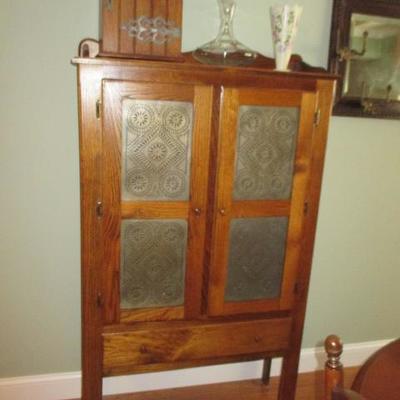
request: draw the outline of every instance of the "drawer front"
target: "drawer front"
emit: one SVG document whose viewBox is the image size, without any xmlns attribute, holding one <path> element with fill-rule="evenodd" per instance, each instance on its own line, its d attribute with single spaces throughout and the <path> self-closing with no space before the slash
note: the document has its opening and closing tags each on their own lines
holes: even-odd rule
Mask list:
<svg viewBox="0 0 400 400">
<path fill-rule="evenodd" d="M 245 322 L 219 323 L 152 329 L 143 329 L 117 333 L 103 333 L 103 343 L 104 353 L 103 372 L 105 376 L 122 374 L 130 372 L 160 369 L 168 369 L 175 364 L 194 363 L 209 360 L 227 359 L 234 356 L 260 355 L 261 359 L 266 353 L 279 353 L 288 348 L 290 330 L 291 326 L 291 318 L 274 319 Z M 159 367 L 165 364 L 165 368 Z"/>
</svg>

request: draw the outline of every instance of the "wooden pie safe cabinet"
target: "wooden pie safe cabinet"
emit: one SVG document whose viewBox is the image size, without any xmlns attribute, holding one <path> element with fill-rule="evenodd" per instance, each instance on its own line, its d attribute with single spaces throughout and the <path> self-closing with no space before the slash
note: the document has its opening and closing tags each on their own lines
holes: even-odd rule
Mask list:
<svg viewBox="0 0 400 400">
<path fill-rule="evenodd" d="M 122 60 L 98 57 L 74 59 L 78 67 L 80 131 L 82 239 L 83 400 L 100 400 L 102 395 L 102 377 L 260 359 L 266 360 L 261 384 L 268 384 L 270 362 L 273 357 L 283 357 L 279 400 L 294 399 L 327 134 L 335 77 L 319 72 L 298 72 L 280 73 L 264 67 L 230 68 L 201 65 L 192 61 L 176 62 Z"/>
</svg>

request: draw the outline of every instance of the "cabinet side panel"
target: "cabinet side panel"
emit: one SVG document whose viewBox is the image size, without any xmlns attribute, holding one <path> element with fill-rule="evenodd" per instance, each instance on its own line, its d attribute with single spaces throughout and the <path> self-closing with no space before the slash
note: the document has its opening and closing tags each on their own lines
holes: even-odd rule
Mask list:
<svg viewBox="0 0 400 400">
<path fill-rule="evenodd" d="M 97 300 L 101 300 L 100 268 L 102 235 L 102 221 L 96 214 L 96 204 L 101 198 L 101 167 L 102 163 L 101 156 L 102 145 L 99 122 L 96 116 L 96 102 L 100 95 L 100 83 L 101 79 L 99 71 L 92 67 L 79 66 L 79 112 L 80 134 L 80 168 L 81 190 L 81 253 L 82 275 L 82 373 L 83 377 L 82 396 L 83 400 L 100 400 L 102 389 L 102 368 L 101 315 Z"/>
<path fill-rule="evenodd" d="M 308 212 L 306 220 L 305 218 L 303 249 L 302 256 L 300 262 L 300 272 L 298 278 L 297 292 L 295 302 L 295 306 L 293 314 L 293 323 L 290 344 L 291 351 L 284 357 L 283 362 L 279 393 L 279 399 L 285 400 L 295 398 L 295 393 L 298 367 L 305 315 L 309 284 L 313 251 L 314 245 L 320 195 L 329 123 L 329 119 L 331 114 L 334 85 L 333 81 L 320 80 L 317 84 L 318 98 L 318 107 L 321 113 L 320 123 L 315 127 L 313 136 L 312 149 L 311 172 L 309 187 L 306 200 L 308 204 Z"/>
</svg>

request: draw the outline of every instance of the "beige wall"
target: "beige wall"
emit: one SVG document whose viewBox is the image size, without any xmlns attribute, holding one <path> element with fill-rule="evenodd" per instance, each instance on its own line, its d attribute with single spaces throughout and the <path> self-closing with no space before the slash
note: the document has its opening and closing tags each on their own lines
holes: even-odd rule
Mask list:
<svg viewBox="0 0 400 400">
<path fill-rule="evenodd" d="M 80 366 L 80 310 L 79 201 L 78 141 L 75 68 L 69 63 L 81 38 L 98 36 L 98 0 L 0 0 L 0 323 L 0 377 L 79 370 Z M 375 340 L 399 336 L 400 316 L 398 312 L 400 271 L 400 236 L 397 230 L 400 225 L 400 121 L 339 118 L 332 119 L 315 254 L 304 347 L 313 346 L 330 332 L 338 332 L 348 342 Z M 326 65 L 331 11 L 331 1 L 317 0 L 298 0 L 305 7 L 296 48 L 310 64 Z M 268 7 L 273 0 L 238 0 L 239 10 L 235 26 L 238 38 L 267 55 L 271 55 Z M 185 0 L 184 47 L 188 50 L 213 37 L 218 22 L 214 0 Z"/>
</svg>

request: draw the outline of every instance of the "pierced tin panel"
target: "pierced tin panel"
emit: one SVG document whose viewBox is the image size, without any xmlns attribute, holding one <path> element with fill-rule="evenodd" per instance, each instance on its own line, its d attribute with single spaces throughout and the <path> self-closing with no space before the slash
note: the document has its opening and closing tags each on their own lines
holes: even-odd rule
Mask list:
<svg viewBox="0 0 400 400">
<path fill-rule="evenodd" d="M 236 158 L 236 166 L 234 186 L 234 200 L 266 200 L 289 199 L 292 191 L 293 171 L 299 121 L 299 108 L 254 106 L 241 106 L 239 110 L 238 131 Z"/>
<path fill-rule="evenodd" d="M 288 222 L 288 217 L 269 217 L 267 218 L 254 218 L 232 219 L 230 227 L 229 258 L 228 265 L 228 276 L 225 294 L 225 301 L 233 302 L 275 298 L 280 296 L 284 265 Z"/>
<path fill-rule="evenodd" d="M 182 305 L 184 301 L 184 286 L 187 240 L 187 222 L 183 220 L 124 220 L 122 224 L 121 246 L 122 244 L 121 269 L 121 309 L 127 309 L 174 306 Z"/>
<path fill-rule="evenodd" d="M 122 163 L 122 200 L 128 201 L 141 200 L 189 200 L 190 165 L 193 117 L 193 104 L 186 102 L 160 101 L 125 99 L 123 103 L 123 140 Z"/>
</svg>

